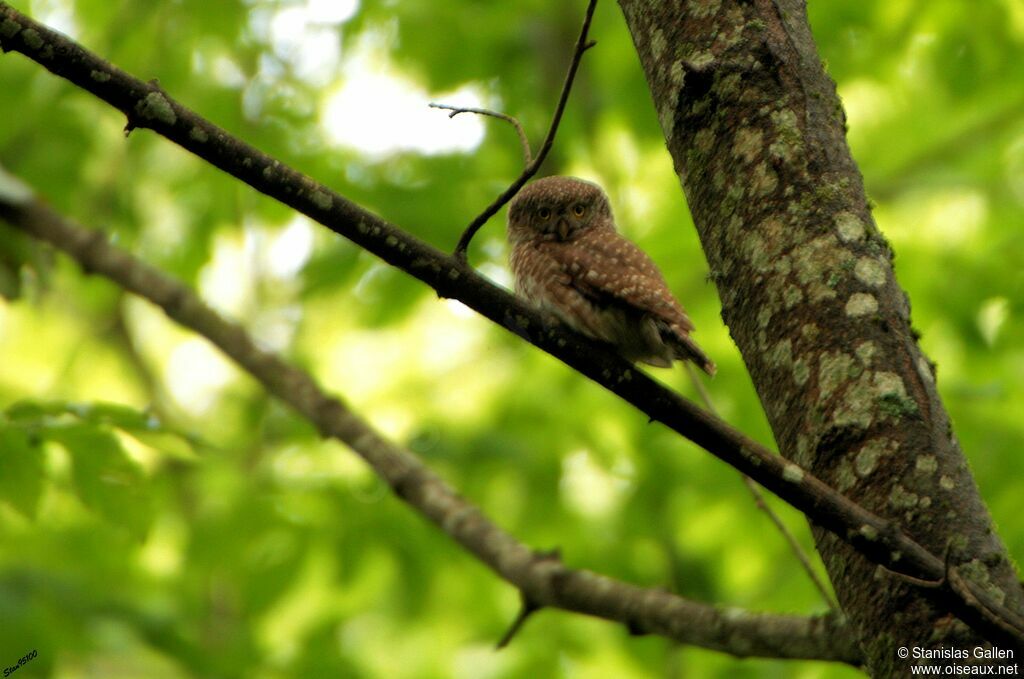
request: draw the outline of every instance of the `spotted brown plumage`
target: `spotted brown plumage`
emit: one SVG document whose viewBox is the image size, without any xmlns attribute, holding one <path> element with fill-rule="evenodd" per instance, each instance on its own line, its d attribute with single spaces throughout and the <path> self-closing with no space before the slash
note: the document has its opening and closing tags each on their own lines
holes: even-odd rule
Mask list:
<svg viewBox="0 0 1024 679">
<path fill-rule="evenodd" d="M 598 185 L 572 177 L 549 177 L 535 181 L 523 188 L 509 206 L 508 236 L 512 247 L 510 259 L 518 293 L 542 310 L 550 312 L 581 333 L 612 344 L 625 359 L 668 368 L 674 360 L 691 360 L 711 376 L 717 368 L 689 336 L 695 328 L 680 303 L 675 299 L 653 261 L 634 244 L 617 233 L 608 198 Z"/>
</svg>

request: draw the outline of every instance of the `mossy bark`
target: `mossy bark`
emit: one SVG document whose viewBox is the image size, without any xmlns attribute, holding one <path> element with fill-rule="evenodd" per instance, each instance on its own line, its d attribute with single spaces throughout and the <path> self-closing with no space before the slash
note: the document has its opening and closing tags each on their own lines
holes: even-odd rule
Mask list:
<svg viewBox="0 0 1024 679">
<path fill-rule="evenodd" d="M 908 299 L 893 275 L 891 249 L 874 224 L 860 175 L 845 141 L 845 116 L 834 85 L 824 71 L 811 35 L 803 3 L 796 0 L 619 0 L 653 94 L 654 103 L 723 304 L 723 318 L 742 353 L 784 456 L 807 468 L 863 506 L 894 521 L 935 554 L 949 553 L 954 563 L 1015 611 L 1024 608 L 1021 588 L 976 487 L 936 389 L 934 366 L 917 345 Z M 816 542 L 845 612 L 855 624 L 870 672 L 876 676 L 904 676 L 910 661 L 897 658 L 898 647 L 973 646 L 982 642 L 970 630 L 927 602 L 915 588 L 870 564 L 832 534 L 815 529 Z"/>
</svg>

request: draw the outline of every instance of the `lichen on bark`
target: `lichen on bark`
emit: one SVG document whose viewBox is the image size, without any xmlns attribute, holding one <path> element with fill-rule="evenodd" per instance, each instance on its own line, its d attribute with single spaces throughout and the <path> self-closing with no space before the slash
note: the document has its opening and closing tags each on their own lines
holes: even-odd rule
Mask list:
<svg viewBox="0 0 1024 679">
<path fill-rule="evenodd" d="M 845 116 L 835 90 L 818 57 L 802 3 L 796 0 L 619 0 L 647 78 L 661 125 L 722 301 L 722 315 L 745 360 L 783 454 L 871 510 L 895 521 L 935 554 L 950 552 L 953 563 L 964 563 L 975 580 L 997 591 L 1015 611 L 1024 609 L 1024 598 L 959 448 L 937 391 L 931 364 L 919 348 L 911 325 L 909 304 L 893 273 L 891 249 L 874 224 L 859 173 L 845 141 Z M 878 570 L 836 537 L 815 529 L 816 543 L 846 613 L 855 622 L 873 676 L 901 676 L 907 669 L 897 661 L 895 648 L 981 641 L 962 625 L 955 625 L 904 582 Z"/>
</svg>

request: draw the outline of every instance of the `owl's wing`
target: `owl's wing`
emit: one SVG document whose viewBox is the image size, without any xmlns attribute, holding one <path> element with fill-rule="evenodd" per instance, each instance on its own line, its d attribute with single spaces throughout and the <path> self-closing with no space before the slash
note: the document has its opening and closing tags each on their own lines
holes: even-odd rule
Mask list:
<svg viewBox="0 0 1024 679">
<path fill-rule="evenodd" d="M 682 306 L 671 293 L 661 273 L 649 256 L 631 242 L 611 229 L 592 229 L 580 235 L 571 248 L 558 248 L 554 254 L 560 260 L 561 268 L 571 279 L 571 285 L 583 295 L 602 305 L 621 305 L 646 313 L 686 333 L 694 330 L 694 326 Z"/>
</svg>

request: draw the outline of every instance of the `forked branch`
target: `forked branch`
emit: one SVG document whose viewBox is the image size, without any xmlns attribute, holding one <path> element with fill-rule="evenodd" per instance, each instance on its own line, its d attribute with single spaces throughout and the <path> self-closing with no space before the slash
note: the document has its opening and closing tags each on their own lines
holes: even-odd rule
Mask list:
<svg viewBox="0 0 1024 679">
<path fill-rule="evenodd" d="M 583 54 L 597 43 L 587 39 L 597 0 L 589 0 L 579 36 L 575 45 L 574 51 L 546 137 L 536 155 L 532 157 L 528 140 L 519 121 L 510 115 L 483 109 L 464 108 L 433 104 L 430 106 L 451 110 L 450 118 L 462 112 L 470 112 L 498 118 L 510 123 L 515 127 L 522 143 L 526 160 L 526 166 L 520 175 L 466 227 L 453 253 L 462 262 L 466 261 L 468 248 L 472 239 L 482 226 L 507 203 L 513 198 L 516 194 L 538 171 L 551 149 L 571 91 Z"/>
<path fill-rule="evenodd" d="M 522 125 L 518 119 L 510 115 L 488 109 L 475 107 L 463 107 L 431 102 L 428 106 L 433 108 L 450 111 L 447 117 L 452 118 L 461 113 L 470 113 L 492 117 L 505 121 L 514 127 L 521 145 L 524 157 L 524 165 L 529 167 L 533 158 L 529 140 Z"/>
<path fill-rule="evenodd" d="M 838 605 L 824 583 L 815 570 L 808 555 L 793 534 L 779 516 L 766 502 L 761 488 L 752 478 L 745 474 L 741 474 L 741 478 L 751 494 L 756 507 L 766 515 L 782 536 L 828 607 L 833 610 L 839 610 Z M 687 373 L 706 409 L 710 412 L 717 413 L 709 394 L 691 362 L 684 362 Z"/>
</svg>

